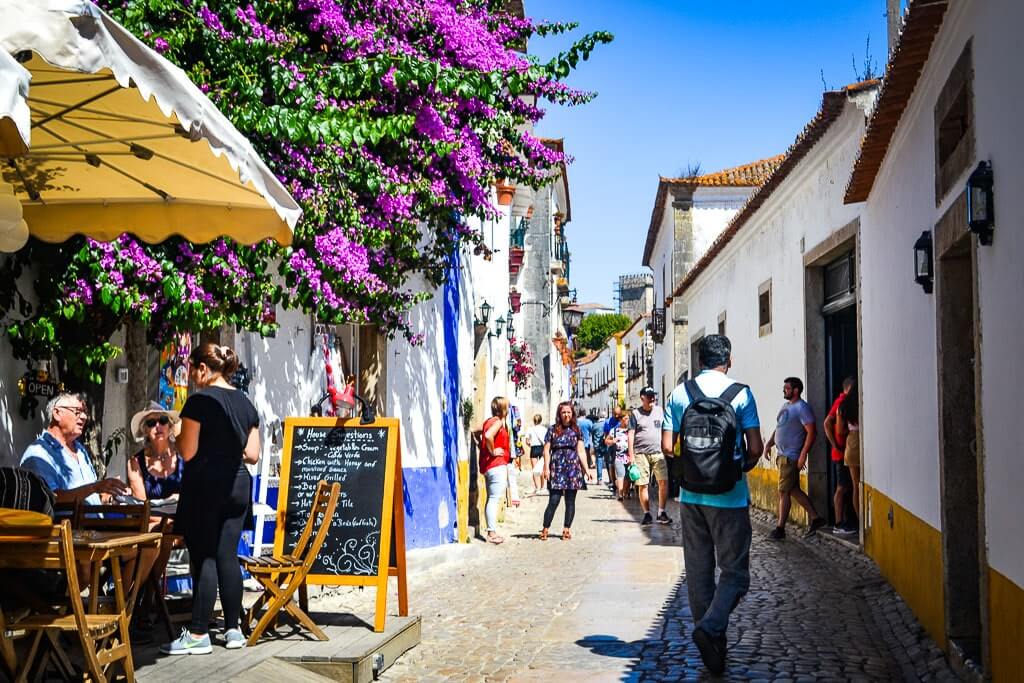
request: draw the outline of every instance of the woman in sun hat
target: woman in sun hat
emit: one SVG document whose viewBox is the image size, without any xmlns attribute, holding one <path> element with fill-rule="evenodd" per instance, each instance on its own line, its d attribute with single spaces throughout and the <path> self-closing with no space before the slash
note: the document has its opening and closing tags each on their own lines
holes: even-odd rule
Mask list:
<svg viewBox="0 0 1024 683">
<path fill-rule="evenodd" d="M 180 431 L 181 420 L 177 411 L 169 410 L 155 402 L 150 402 L 148 406 L 134 415 L 130 422 L 130 429 L 134 440 L 143 442 L 143 447 L 128 462 L 128 482 L 134 497 L 142 500 L 169 499 L 176 500 L 180 492 L 184 461 L 180 456 L 175 445 L 175 438 Z"/>
</svg>

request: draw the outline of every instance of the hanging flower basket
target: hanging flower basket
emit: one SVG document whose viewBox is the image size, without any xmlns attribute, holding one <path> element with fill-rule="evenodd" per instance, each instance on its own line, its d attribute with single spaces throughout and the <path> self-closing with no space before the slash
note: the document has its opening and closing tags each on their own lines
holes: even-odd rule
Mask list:
<svg viewBox="0 0 1024 683">
<path fill-rule="evenodd" d="M 517 247 L 510 248 L 509 257 L 509 262 L 510 268 L 514 267 L 517 269 L 523 265 L 525 250 Z"/>
<path fill-rule="evenodd" d="M 509 297 L 509 301 L 511 309 L 514 313 L 520 313 L 522 294 L 514 289 L 510 290 Z"/>
<path fill-rule="evenodd" d="M 502 206 L 511 206 L 516 189 L 514 185 L 508 183 L 503 179 L 499 179 L 496 184 L 498 204 Z"/>
<path fill-rule="evenodd" d="M 514 339 L 510 341 L 510 379 L 517 389 L 523 389 L 527 387 L 530 379 L 533 375 L 535 370 L 532 353 L 527 342 L 518 342 Z"/>
</svg>

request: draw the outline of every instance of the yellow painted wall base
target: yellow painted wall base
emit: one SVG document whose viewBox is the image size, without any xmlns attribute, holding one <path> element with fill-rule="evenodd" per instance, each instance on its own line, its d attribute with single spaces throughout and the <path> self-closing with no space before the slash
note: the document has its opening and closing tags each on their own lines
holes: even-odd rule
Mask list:
<svg viewBox="0 0 1024 683">
<path fill-rule="evenodd" d="M 989 568 L 989 609 L 992 680 L 998 683 L 1024 681 L 1024 589 L 993 569 Z"/>
<path fill-rule="evenodd" d="M 457 517 L 458 543 L 468 543 L 470 539 L 468 526 L 469 516 L 469 504 L 470 464 L 468 460 L 458 461 L 457 474 L 457 489 L 456 493 L 457 497 Z"/>
<path fill-rule="evenodd" d="M 760 465 L 747 473 L 748 483 L 753 505 L 777 515 L 778 507 L 778 489 L 779 475 L 777 467 L 773 466 L 769 467 Z M 805 526 L 808 524 L 808 518 L 804 509 L 794 501 L 791 508 L 789 520 Z M 805 472 L 800 473 L 800 485 L 804 492 L 808 491 L 807 477 Z"/>
<path fill-rule="evenodd" d="M 864 484 L 865 513 L 865 551 L 878 565 L 882 573 L 902 597 L 934 640 L 945 650 L 947 644 L 945 636 L 944 592 L 941 532 L 897 504 L 880 492 Z M 891 509 L 892 525 L 888 522 Z"/>
</svg>

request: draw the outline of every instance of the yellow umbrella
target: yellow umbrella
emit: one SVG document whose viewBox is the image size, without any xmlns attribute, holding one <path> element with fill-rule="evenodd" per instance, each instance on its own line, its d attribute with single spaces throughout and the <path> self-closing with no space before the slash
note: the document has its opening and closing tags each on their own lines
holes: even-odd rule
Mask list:
<svg viewBox="0 0 1024 683">
<path fill-rule="evenodd" d="M 31 113 L 31 141 L 27 152 L 13 155 L 0 146 L 0 156 L 6 156 L 1 179 L 14 186 L 31 233 L 42 240 L 59 243 L 78 233 L 108 242 L 127 231 L 150 243 L 176 234 L 198 243 L 224 235 L 247 245 L 270 237 L 286 245 L 302 211 L 247 141 L 183 72 L 136 39 L 93 4 L 84 0 L 0 0 L 0 48 L 17 58 L 33 77 L 27 103 Z M 8 99 L 0 93 L 0 108 Z"/>
</svg>

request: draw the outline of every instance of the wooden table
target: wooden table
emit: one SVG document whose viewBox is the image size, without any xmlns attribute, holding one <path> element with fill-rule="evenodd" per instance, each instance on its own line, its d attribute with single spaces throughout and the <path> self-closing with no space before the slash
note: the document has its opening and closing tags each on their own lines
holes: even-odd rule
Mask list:
<svg viewBox="0 0 1024 683">
<path fill-rule="evenodd" d="M 73 532 L 73 540 L 76 559 L 81 563 L 87 563 L 90 568 L 90 580 L 89 613 L 96 613 L 98 606 L 100 574 L 103 562 L 136 554 L 140 547 L 158 545 L 162 537 L 160 532 L 131 532 L 78 530 Z M 126 601 L 119 562 L 111 562 L 111 572 L 114 584 L 116 609 L 130 616 L 138 586 L 135 580 L 129 588 L 129 596 L 130 600 Z"/>
</svg>

